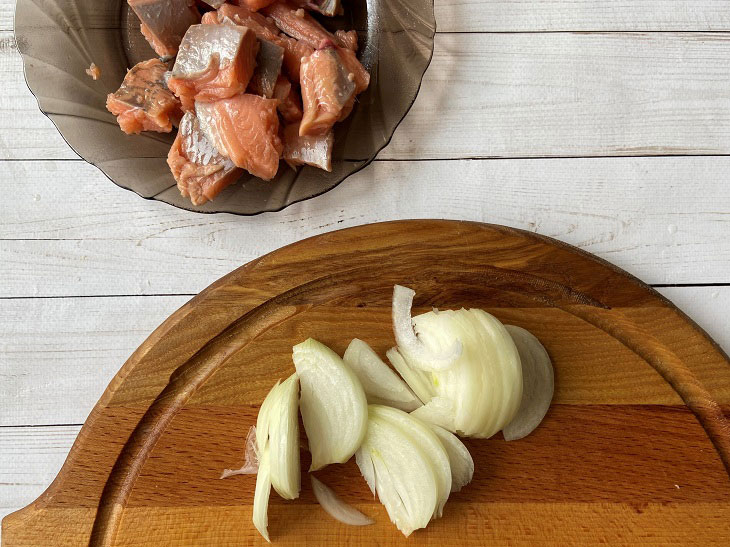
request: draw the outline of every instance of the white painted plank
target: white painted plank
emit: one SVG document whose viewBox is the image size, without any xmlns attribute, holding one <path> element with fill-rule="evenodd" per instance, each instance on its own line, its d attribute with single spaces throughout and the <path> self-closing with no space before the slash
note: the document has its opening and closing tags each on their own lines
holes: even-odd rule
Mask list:
<svg viewBox="0 0 730 547">
<path fill-rule="evenodd" d="M 726 353 L 730 355 L 730 333 L 728 317 L 728 311 L 730 307 L 730 287 L 724 286 L 708 286 L 704 287 L 666 287 L 657 289 L 660 293 L 673 302 L 676 306 L 682 310 L 713 338 Z"/>
<path fill-rule="evenodd" d="M 286 244 L 319 233 L 355 225 L 402 218 L 449 218 L 499 223 L 551 236 L 608 260 L 652 284 L 730 282 L 730 187 L 727 183 L 730 157 L 678 157 L 674 158 L 629 158 L 407 162 L 376 162 L 330 192 L 276 213 L 247 218 L 224 215 L 194 215 L 157 202 L 148 202 L 113 185 L 92 167 L 80 162 L 6 162 L 4 215 L 0 230 L 0 297 L 195 293 L 238 266 Z"/>
<path fill-rule="evenodd" d="M 39 424 L 71 424 L 83 422 L 111 379 L 123 363 L 159 324 L 190 298 L 186 296 L 158 297 L 44 299 L 0 299 L 0 382 L 0 426 Z"/>
<path fill-rule="evenodd" d="M 58 426 L 54 427 L 0 428 L 0 520 L 7 514 L 23 507 L 35 500 L 47 487 L 58 473 L 78 433 L 80 426 Z"/>
<path fill-rule="evenodd" d="M 435 13 L 439 31 L 454 32 L 572 31 L 721 31 L 730 30 L 730 13 L 726 0 L 488 0 L 435 0 Z M 14 0 L 0 0 L 0 31 L 13 29 Z"/>
<path fill-rule="evenodd" d="M 486 157 L 584 156 L 730 153 L 730 33 L 581 34 L 569 33 L 540 34 L 437 34 L 434 58 L 415 105 L 380 158 L 403 159 Z M 40 114 L 21 77 L 19 56 L 10 46 L 8 33 L 0 33 L 0 72 L 7 98 L 0 113 L 0 158 L 75 158 L 49 121 Z"/>
<path fill-rule="evenodd" d="M 437 35 L 433 64 L 426 75 L 421 93 L 382 158 L 413 158 L 584 156 L 730 153 L 730 34 L 589 34 L 557 33 L 553 34 L 477 34 Z"/>
<path fill-rule="evenodd" d="M 485 32 L 594 31 L 730 31 L 730 11 L 727 0 L 488 0 L 436 0 L 435 11 L 439 31 L 446 32 Z"/>
<path fill-rule="evenodd" d="M 15 0 L 0 0 L 0 31 L 5 31 L 12 30 L 13 28 L 15 5 Z"/>
</svg>

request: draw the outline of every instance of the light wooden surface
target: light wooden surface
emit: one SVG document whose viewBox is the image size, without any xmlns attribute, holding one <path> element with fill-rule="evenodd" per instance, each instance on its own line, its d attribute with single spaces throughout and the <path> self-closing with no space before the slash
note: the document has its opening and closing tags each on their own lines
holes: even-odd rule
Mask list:
<svg viewBox="0 0 730 547">
<path fill-rule="evenodd" d="M 0 77 L 4 85 L 0 117 L 0 319 L 0 516 L 26 504 L 40 493 L 57 472 L 79 426 L 118 367 L 154 327 L 189 298 L 223 274 L 264 253 L 301 238 L 347 226 L 397 218 L 456 218 L 500 223 L 556 237 L 610 261 L 653 284 L 702 325 L 725 349 L 730 350 L 727 310 L 730 305 L 730 67 L 730 1 L 719 0 L 435 0 L 439 29 L 434 60 L 413 110 L 380 160 L 328 194 L 277 213 L 246 219 L 229 216 L 198 216 L 143 200 L 114 186 L 92 167 L 76 159 L 26 90 L 12 35 L 13 0 L 0 0 Z"/>
<path fill-rule="evenodd" d="M 453 221 L 417 220 L 366 225 L 312 238 L 273 252 L 223 278 L 172 315 L 138 348 L 111 382 L 82 429 L 66 464 L 48 491 L 33 504 L 2 522 L 7 547 L 30 545 L 229 545 L 264 544 L 249 521 L 254 477 L 216 481 L 226 462 L 240 459 L 243 439 L 272 383 L 292 373 L 291 345 L 311 335 L 341 353 L 354 335 L 363 337 L 381 354 L 394 343 L 389 314 L 393 283 L 402 282 L 416 290 L 415 313 L 436 306 L 474 306 L 489 310 L 504 322 L 523 326 L 539 337 L 551 356 L 557 380 L 552 408 L 539 428 L 528 438 L 508 444 L 500 439 L 466 441 L 475 462 L 475 479 L 447 505 L 445 517 L 407 540 L 396 531 L 369 493 L 353 462 L 324 469 L 320 475 L 348 501 L 377 517 L 373 527 L 348 527 L 320 518 L 306 480 L 300 500 L 288 504 L 273 496 L 269 531 L 276 544 L 405 545 L 481 545 L 488 535 L 494 545 L 532 545 L 537 538 L 552 544 L 583 544 L 620 539 L 647 545 L 657 541 L 700 545 L 723 544 L 730 512 L 730 428 L 722 410 L 730 408 L 730 360 L 670 303 L 617 268 L 551 240 L 499 226 Z M 576 512 L 591 516 L 592 526 L 574 518 Z"/>
</svg>

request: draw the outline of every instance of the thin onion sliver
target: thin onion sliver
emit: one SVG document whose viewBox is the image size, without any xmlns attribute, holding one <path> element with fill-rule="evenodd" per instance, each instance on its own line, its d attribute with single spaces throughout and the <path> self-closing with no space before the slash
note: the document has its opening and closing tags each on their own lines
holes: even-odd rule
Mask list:
<svg viewBox="0 0 730 547">
<path fill-rule="evenodd" d="M 334 492 L 333 490 L 313 476 L 311 476 L 311 482 L 314 495 L 318 502 L 326 512 L 336 520 L 345 524 L 356 526 L 362 526 L 374 524 L 375 521 L 358 510 L 342 501 Z"/>
</svg>

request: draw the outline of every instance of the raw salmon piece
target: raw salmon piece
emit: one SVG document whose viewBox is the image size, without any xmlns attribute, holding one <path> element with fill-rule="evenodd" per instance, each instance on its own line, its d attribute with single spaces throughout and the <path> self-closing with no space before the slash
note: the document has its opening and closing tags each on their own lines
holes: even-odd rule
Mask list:
<svg viewBox="0 0 730 547">
<path fill-rule="evenodd" d="M 200 21 L 200 15 L 193 0 L 128 0 L 128 4 L 141 21 L 141 32 L 159 56 L 174 56 L 177 52 L 182 39 L 185 33 L 190 26 Z"/>
<path fill-rule="evenodd" d="M 358 48 L 358 36 L 355 30 L 346 31 L 342 30 L 336 30 L 335 35 L 338 39 L 341 42 L 342 46 L 355 52 L 357 52 Z"/>
<path fill-rule="evenodd" d="M 299 123 L 286 126 L 284 132 L 284 143 L 283 158 L 289 165 L 294 166 L 305 164 L 314 166 L 329 172 L 331 171 L 331 158 L 334 139 L 332 130 L 323 136 L 299 136 Z"/>
<path fill-rule="evenodd" d="M 302 59 L 309 57 L 315 50 L 305 43 L 290 37 L 283 35 L 279 37 L 280 43 L 284 48 L 284 59 L 283 63 L 287 73 L 292 81 L 299 82 Z"/>
<path fill-rule="evenodd" d="M 252 11 L 243 6 L 234 6 L 227 3 L 222 5 L 214 15 L 210 12 L 204 16 L 204 23 L 208 24 L 215 23 L 221 23 L 226 20 L 230 20 L 237 24 L 245 26 L 254 31 L 259 39 L 270 41 L 284 48 L 284 66 L 291 79 L 298 82 L 301 59 L 312 54 L 314 49 L 296 39 L 280 34 L 280 30 L 263 15 Z"/>
<path fill-rule="evenodd" d="M 220 25 L 211 25 L 202 24 L 191 26 L 183 38 L 168 86 L 181 99 L 184 110 L 191 110 L 195 101 L 212 101 L 233 96 L 246 90 L 256 65 L 256 56 L 259 48 L 255 33 L 246 27 L 228 24 Z"/>
<path fill-rule="evenodd" d="M 257 11 L 271 4 L 277 0 L 232 0 L 232 3 L 240 6 L 244 6 L 253 11 Z"/>
<path fill-rule="evenodd" d="M 340 0 L 293 0 L 292 3 L 298 7 L 318 12 L 324 15 L 329 16 L 341 15 L 344 13 L 341 5 Z"/>
<path fill-rule="evenodd" d="M 292 124 L 301 120 L 303 115 L 301 100 L 294 87 L 290 81 L 285 76 L 279 76 L 275 85 L 273 97 L 279 101 L 278 110 L 282 117 L 288 124 Z"/>
<path fill-rule="evenodd" d="M 264 98 L 249 94 L 240 94 L 233 97 L 210 103 L 196 102 L 196 112 L 201 128 L 220 152 L 232 160 L 235 165 L 264 180 L 269 180 L 276 175 L 283 146 L 279 134 L 279 121 L 277 113 L 277 100 Z"/>
<path fill-rule="evenodd" d="M 315 135 L 325 135 L 340 118 L 341 113 L 355 95 L 356 85 L 353 78 L 348 77 L 351 74 L 343 64 L 335 46 L 318 50 L 302 63 L 300 81 L 304 112 L 299 131 L 300 136 Z"/>
<path fill-rule="evenodd" d="M 114 93 L 108 95 L 106 103 L 107 109 L 116 116 L 121 129 L 128 134 L 135 134 L 145 131 L 170 132 L 174 123 L 180 120 L 180 101 L 170 92 L 165 84 L 166 65 L 158 59 L 152 59 L 138 64 L 128 71 L 119 89 Z"/>
<path fill-rule="evenodd" d="M 277 2 L 263 9 L 262 12 L 273 19 L 277 26 L 288 35 L 306 44 L 312 48 L 317 49 L 325 41 L 330 41 L 339 46 L 344 46 L 336 36 L 330 33 L 323 27 L 310 15 L 302 9 L 285 2 Z"/>
<path fill-rule="evenodd" d="M 259 39 L 260 46 L 256 61 L 257 65 L 248 87 L 249 92 L 269 98 L 273 96 L 276 83 L 281 71 L 284 49 L 280 46 L 272 42 Z"/>
<path fill-rule="evenodd" d="M 243 172 L 216 149 L 201 130 L 198 120 L 192 112 L 187 112 L 182 118 L 177 136 L 168 155 L 167 162 L 176 180 L 182 196 L 189 197 L 194 205 L 201 205 L 214 198 L 226 187 L 237 180 Z"/>
<path fill-rule="evenodd" d="M 216 9 L 218 9 L 221 5 L 225 3 L 225 0 L 202 0 L 204 3 Z"/>
</svg>

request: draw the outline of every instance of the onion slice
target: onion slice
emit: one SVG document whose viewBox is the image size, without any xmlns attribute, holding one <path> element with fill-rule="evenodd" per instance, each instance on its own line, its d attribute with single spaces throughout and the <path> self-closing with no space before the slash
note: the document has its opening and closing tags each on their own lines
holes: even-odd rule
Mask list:
<svg viewBox="0 0 730 547">
<path fill-rule="evenodd" d="M 447 452 L 438 437 L 429 426 L 411 415 L 397 409 L 380 405 L 369 405 L 370 416 L 383 420 L 400 429 L 401 433 L 411 439 L 423 452 L 429 460 L 435 473 L 437 484 L 437 493 L 438 501 L 433 514 L 434 519 L 442 516 L 444 506 L 450 494 L 452 485 L 452 474 Z"/>
<path fill-rule="evenodd" d="M 503 429 L 504 438 L 508 441 L 520 439 L 530 434 L 541 422 L 549 409 L 554 393 L 554 372 L 549 355 L 544 347 L 536 337 L 523 328 L 511 325 L 506 325 L 507 330 L 513 339 L 519 353 L 522 366 L 523 388 L 521 403 L 516 415 Z"/>
<path fill-rule="evenodd" d="M 352 456 L 361 444 L 366 432 L 368 413 L 365 393 L 357 377 L 334 351 L 311 338 L 293 347 L 293 359 L 301 384 L 300 410 L 312 457 L 310 472 L 319 469 L 331 463 L 344 463 Z"/>
<path fill-rule="evenodd" d="M 269 457 L 268 448 L 262 452 L 258 471 L 253 504 L 253 522 L 256 528 L 266 541 L 270 542 L 268 531 L 268 505 L 271 487 Z"/>
<path fill-rule="evenodd" d="M 404 535 L 408 536 L 416 529 L 424 528 L 432 518 L 438 503 L 438 486 L 435 472 L 429 459 L 419 445 L 410 437 L 402 432 L 400 428 L 371 414 L 364 442 L 359 449 L 356 460 L 362 472 L 366 475 L 372 471 L 373 476 L 372 480 L 380 500 L 385 507 L 391 520 Z"/>
<path fill-rule="evenodd" d="M 457 492 L 472 480 L 474 471 L 474 462 L 467 448 L 456 435 L 439 426 L 430 424 L 432 430 L 441 442 L 448 455 L 451 471 L 452 480 L 451 487 L 451 492 Z"/>
<path fill-rule="evenodd" d="M 298 418 L 299 384 L 297 375 L 293 374 L 277 387 L 276 400 L 268 420 L 269 424 L 269 457 L 271 468 L 271 479 L 272 485 L 278 494 L 285 499 L 294 499 L 298 497 L 301 487 L 301 477 L 299 447 L 299 425 Z"/>
<path fill-rule="evenodd" d="M 374 524 L 374 520 L 347 504 L 337 497 L 333 490 L 312 475 L 310 477 L 314 495 L 318 502 L 326 512 L 336 520 L 345 524 L 359 526 L 369 525 Z"/>
<path fill-rule="evenodd" d="M 456 432 L 454 420 L 454 409 L 449 399 L 442 397 L 435 397 L 423 406 L 411 412 L 412 416 L 429 424 L 438 426 L 452 433 Z"/>
<path fill-rule="evenodd" d="M 435 347 L 428 345 L 415 334 L 411 315 L 411 311 L 415 290 L 395 284 L 393 293 L 392 312 L 393 329 L 398 348 L 412 365 L 423 370 L 443 370 L 449 368 L 460 357 L 462 350 L 461 342 L 457 339 L 452 341 L 451 346 L 441 347 Z"/>
<path fill-rule="evenodd" d="M 424 405 L 432 398 L 434 394 L 427 378 L 427 373 L 421 370 L 413 368 L 409 365 L 400 353 L 397 348 L 391 348 L 386 352 L 386 356 L 395 369 Z"/>
<path fill-rule="evenodd" d="M 245 445 L 244 463 L 242 467 L 237 469 L 225 469 L 222 473 L 220 479 L 224 479 L 233 476 L 237 475 L 256 474 L 259 466 L 256 438 L 256 426 L 251 426 L 247 434 Z"/>
<path fill-rule="evenodd" d="M 407 412 L 419 407 L 421 403 L 400 377 L 382 361 L 375 351 L 365 342 L 356 338 L 351 341 L 346 350 L 343 357 L 344 362 L 351 368 L 361 382 L 369 403 L 374 404 L 382 404 L 398 408 Z"/>
</svg>

